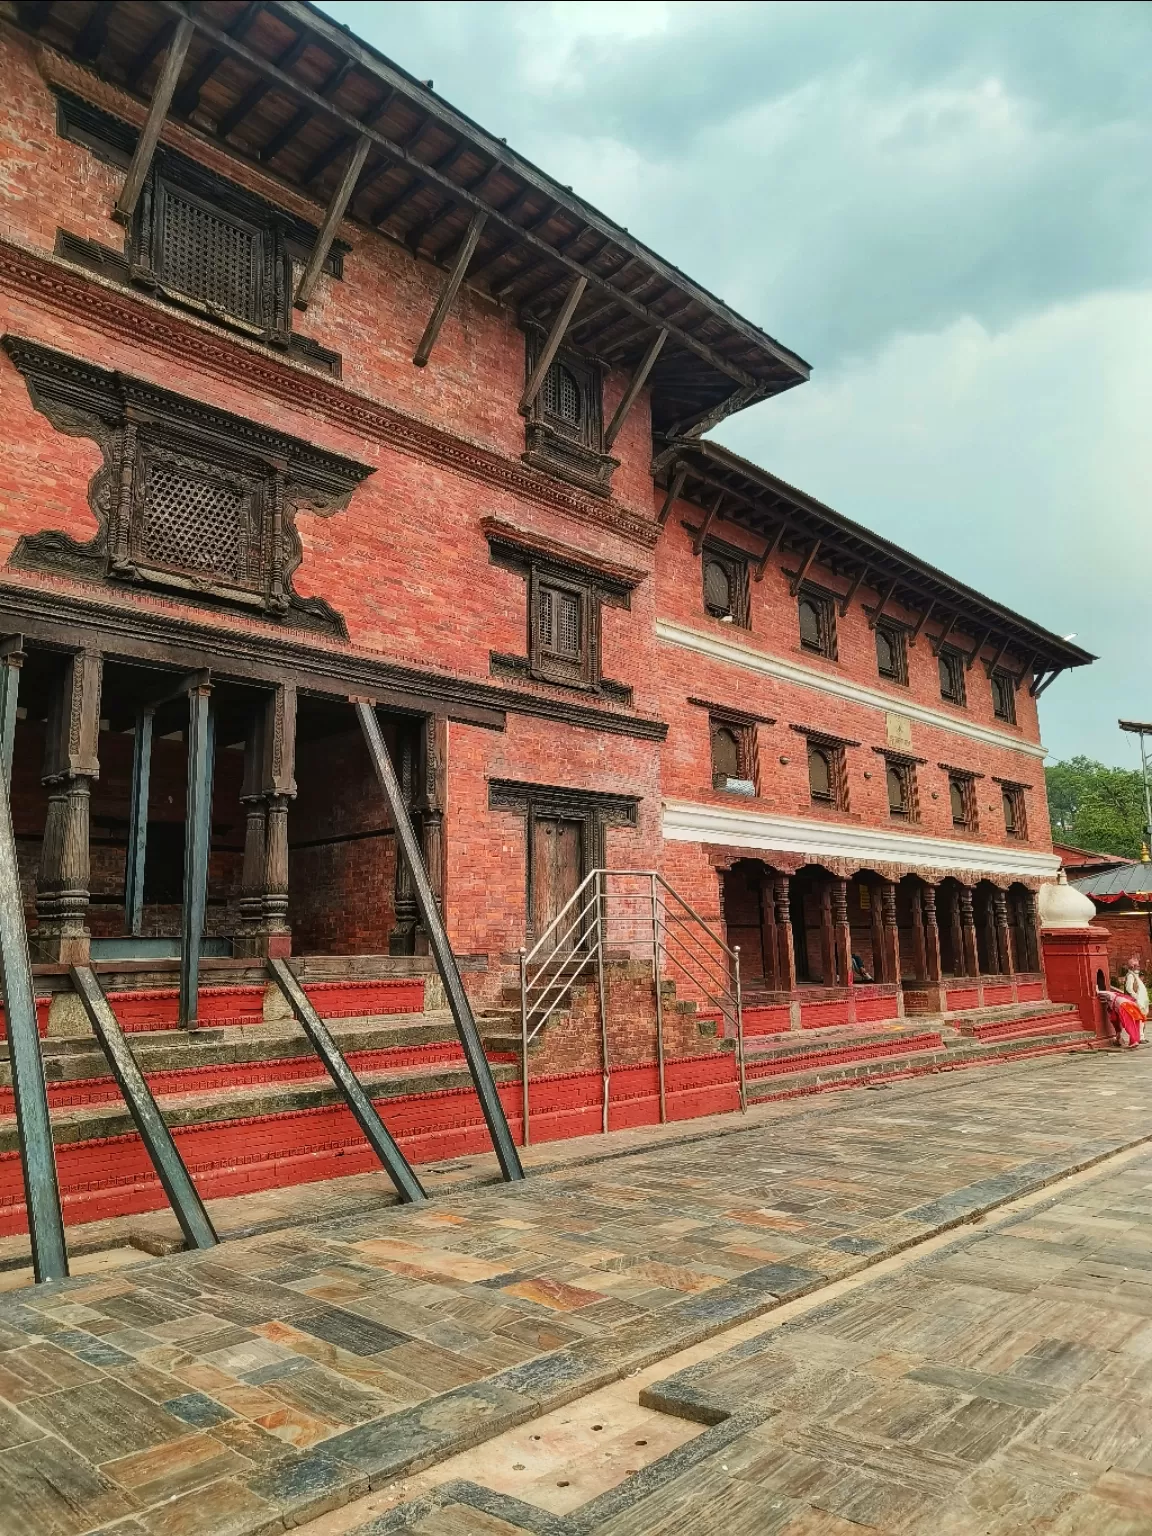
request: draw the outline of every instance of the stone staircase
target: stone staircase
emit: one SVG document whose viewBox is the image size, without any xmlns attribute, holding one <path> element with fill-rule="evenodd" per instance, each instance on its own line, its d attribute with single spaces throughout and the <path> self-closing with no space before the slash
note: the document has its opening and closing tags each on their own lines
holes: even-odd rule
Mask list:
<svg viewBox="0 0 1152 1536">
<path fill-rule="evenodd" d="M 749 1037 L 746 1046 L 749 1103 L 940 1071 L 998 1063 L 1056 1052 L 1093 1049 L 1096 1036 L 1084 1029 L 1074 1005 L 1041 1002 L 917 1017 L 871 1027 L 850 1026 Z"/>
</svg>

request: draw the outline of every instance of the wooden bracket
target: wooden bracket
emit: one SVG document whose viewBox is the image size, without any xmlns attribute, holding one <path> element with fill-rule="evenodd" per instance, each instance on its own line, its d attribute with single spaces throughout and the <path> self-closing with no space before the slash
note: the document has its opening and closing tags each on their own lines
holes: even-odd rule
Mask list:
<svg viewBox="0 0 1152 1536">
<path fill-rule="evenodd" d="M 712 507 L 708 512 L 703 522 L 697 529 L 693 541 L 693 552 L 696 557 L 700 555 L 707 535 L 725 499 L 725 493 L 720 491 Z"/>
<path fill-rule="evenodd" d="M 877 604 L 868 616 L 868 624 L 870 629 L 875 629 L 884 612 L 889 601 L 893 595 L 899 578 L 893 578 L 879 599 Z"/>
<path fill-rule="evenodd" d="M 822 542 L 818 537 L 813 542 L 799 569 L 794 576 L 790 585 L 790 596 L 796 597 L 802 584 L 815 561 Z"/>
<path fill-rule="evenodd" d="M 922 611 L 915 627 L 908 639 L 908 645 L 914 646 L 925 625 L 933 614 L 936 606 L 936 600 L 932 599 Z"/>
<path fill-rule="evenodd" d="M 636 371 L 615 411 L 604 437 L 604 452 L 610 450 L 636 400 L 644 386 L 653 367 L 668 337 L 668 330 L 661 330 L 656 335 Z"/>
<path fill-rule="evenodd" d="M 1034 651 L 1029 657 L 1019 673 L 1014 676 L 1014 686 L 1017 690 L 1032 673 L 1037 659 L 1037 655 Z"/>
<path fill-rule="evenodd" d="M 658 526 L 663 527 L 666 522 L 674 504 L 680 497 L 688 473 L 687 466 L 679 465 L 674 472 L 665 496 L 658 518 Z"/>
<path fill-rule="evenodd" d="M 133 215 L 152 162 L 194 31 L 194 23 L 190 17 L 183 16 L 178 22 L 167 51 L 143 128 L 140 133 L 113 215 L 120 223 L 127 223 Z"/>
<path fill-rule="evenodd" d="M 988 641 L 992 632 L 991 626 L 989 627 L 975 644 L 967 656 L 965 662 L 965 667 L 966 671 L 971 670 L 984 646 Z"/>
<path fill-rule="evenodd" d="M 1040 675 L 1030 689 L 1031 697 L 1039 698 L 1051 684 L 1067 668 L 1057 667 L 1050 670 L 1047 676 Z"/>
<path fill-rule="evenodd" d="M 762 581 L 769 563 L 779 547 L 788 526 L 786 521 L 782 520 L 775 530 L 756 568 L 755 575 L 756 582 Z"/>
<path fill-rule="evenodd" d="M 957 615 L 954 613 L 949 616 L 947 623 L 942 628 L 939 634 L 934 640 L 930 640 L 933 652 L 937 656 L 949 637 L 957 621 Z"/>
<path fill-rule="evenodd" d="M 371 139 L 361 136 L 352 154 L 340 182 L 331 199 L 321 228 L 298 286 L 293 302 L 297 309 L 306 310 L 327 258 L 338 228 L 353 194 L 371 146 Z"/>
<path fill-rule="evenodd" d="M 1009 641 L 1006 637 L 1001 643 L 995 654 L 990 662 L 986 662 L 986 668 L 989 678 L 997 670 L 1009 645 Z"/>
<path fill-rule="evenodd" d="M 526 415 L 531 409 L 543 385 L 546 376 L 560 348 L 565 334 L 587 286 L 588 278 L 579 275 L 573 282 L 529 378 L 519 405 L 520 413 Z"/>
<path fill-rule="evenodd" d="M 864 582 L 868 574 L 866 566 L 862 566 L 853 579 L 847 593 L 840 599 L 839 608 L 839 617 L 845 617 L 860 587 Z"/>
<path fill-rule="evenodd" d="M 487 213 L 478 210 L 472 217 L 442 292 L 428 321 L 413 358 L 414 366 L 421 367 L 426 365 L 444 322 L 466 275 L 468 267 L 487 221 Z"/>
</svg>

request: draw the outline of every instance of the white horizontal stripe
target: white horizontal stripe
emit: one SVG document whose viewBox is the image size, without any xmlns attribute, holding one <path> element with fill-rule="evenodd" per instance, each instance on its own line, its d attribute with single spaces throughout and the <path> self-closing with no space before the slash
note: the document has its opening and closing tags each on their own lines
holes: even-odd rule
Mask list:
<svg viewBox="0 0 1152 1536">
<path fill-rule="evenodd" d="M 663 835 L 666 840 L 714 843 L 805 855 L 815 860 L 838 858 L 1024 876 L 1053 879 L 1061 863 L 1057 855 L 1015 847 L 959 841 L 704 804 L 666 800 L 663 809 Z"/>
<path fill-rule="evenodd" d="M 722 637 L 705 634 L 665 620 L 656 620 L 655 631 L 658 639 L 790 683 L 822 691 L 870 707 L 898 714 L 925 724 L 1038 758 L 1048 756 L 1046 747 L 1008 733 L 948 714 L 911 700 L 893 696 L 854 681 L 827 674 L 799 663 L 775 657 Z"/>
</svg>

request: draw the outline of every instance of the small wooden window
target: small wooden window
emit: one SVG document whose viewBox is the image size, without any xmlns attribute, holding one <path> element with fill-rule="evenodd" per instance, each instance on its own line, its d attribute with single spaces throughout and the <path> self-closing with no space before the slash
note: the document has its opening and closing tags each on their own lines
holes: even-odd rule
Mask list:
<svg viewBox="0 0 1152 1536">
<path fill-rule="evenodd" d="M 703 594 L 705 610 L 709 615 L 722 621 L 747 627 L 749 622 L 747 559 L 706 543 L 702 561 Z"/>
<path fill-rule="evenodd" d="M 571 368 L 560 362 L 554 362 L 547 373 L 543 389 L 543 408 L 545 416 L 560 425 L 578 432 L 583 426 L 587 403 L 579 380 Z"/>
<path fill-rule="evenodd" d="M 912 765 L 905 763 L 889 762 L 886 769 L 886 780 L 890 815 L 905 820 L 915 819 Z"/>
<path fill-rule="evenodd" d="M 960 653 L 949 649 L 941 649 L 938 656 L 938 664 L 941 698 L 958 705 L 964 705 L 966 701 L 964 672 L 965 674 L 964 659 Z"/>
<path fill-rule="evenodd" d="M 1027 833 L 1022 790 L 1014 786 L 1002 786 L 1002 802 L 1005 830 L 1009 837 L 1026 841 Z"/>
<path fill-rule="evenodd" d="M 842 810 L 847 809 L 842 747 L 818 741 L 808 743 L 808 773 L 811 798 L 814 803 L 829 805 Z"/>
<path fill-rule="evenodd" d="M 878 671 L 880 676 L 903 684 L 907 684 L 907 664 L 906 641 L 904 631 L 892 625 L 877 625 L 875 632 L 875 641 Z"/>
<path fill-rule="evenodd" d="M 552 681 L 585 683 L 591 680 L 592 661 L 589 628 L 592 607 L 589 593 L 574 585 L 563 584 L 538 577 L 534 583 L 534 599 L 532 604 L 530 645 L 534 672 Z"/>
<path fill-rule="evenodd" d="M 712 788 L 751 796 L 756 794 L 755 773 L 755 749 L 752 725 L 714 716 L 709 718 L 711 746 Z"/>
<path fill-rule="evenodd" d="M 962 828 L 971 828 L 974 822 L 973 807 L 973 788 L 971 780 L 958 776 L 951 776 L 949 780 L 949 794 L 953 825 Z"/>
<path fill-rule="evenodd" d="M 1004 672 L 992 672 L 991 683 L 994 713 L 996 718 L 1012 724 L 1016 724 L 1015 693 L 1015 684 L 1013 678 Z"/>
<path fill-rule="evenodd" d="M 831 601 L 823 595 L 803 591 L 798 599 L 798 616 L 801 647 L 805 650 L 831 658 L 836 654 L 833 610 Z"/>
</svg>

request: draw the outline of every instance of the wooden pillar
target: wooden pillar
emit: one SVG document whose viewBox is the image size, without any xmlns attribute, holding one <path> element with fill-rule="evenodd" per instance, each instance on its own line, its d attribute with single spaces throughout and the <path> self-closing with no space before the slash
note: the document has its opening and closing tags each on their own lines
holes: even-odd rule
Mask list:
<svg viewBox="0 0 1152 1536">
<path fill-rule="evenodd" d="M 1026 890 L 1020 894 L 1021 930 L 1027 948 L 1026 969 L 1039 973 L 1042 969 L 1042 934 L 1036 892 Z"/>
<path fill-rule="evenodd" d="M 211 684 L 201 680 L 188 689 L 188 707 L 185 848 L 179 1000 L 179 1024 L 189 1030 L 198 1028 L 198 996 L 201 946 L 205 924 L 211 836 L 211 813 L 215 744 L 214 718 L 211 706 Z"/>
<path fill-rule="evenodd" d="M 143 933 L 144 886 L 146 871 L 146 855 L 154 713 L 153 708 L 145 708 L 138 711 L 135 721 L 128 843 L 125 870 L 125 928 L 128 935 L 139 936 Z"/>
<path fill-rule="evenodd" d="M 898 985 L 901 980 L 901 962 L 896 900 L 896 886 L 893 881 L 884 880 L 881 887 L 882 927 L 882 941 L 885 965 L 885 980 Z"/>
<path fill-rule="evenodd" d="M 913 887 L 911 899 L 914 955 L 913 953 L 914 972 L 917 980 L 927 979 L 927 947 L 923 899 L 923 892 L 921 886 Z"/>
<path fill-rule="evenodd" d="M 767 990 L 780 990 L 779 969 L 778 937 L 775 912 L 774 876 L 761 865 L 760 884 L 761 938 L 764 969 L 764 982 Z"/>
<path fill-rule="evenodd" d="M 872 953 L 872 973 L 876 981 L 885 982 L 889 980 L 884 943 L 881 886 L 873 884 L 868 886 Z"/>
<path fill-rule="evenodd" d="M 831 899 L 834 953 L 836 965 L 836 976 L 840 985 L 845 986 L 852 984 L 852 969 L 851 936 L 847 906 L 848 880 L 837 877 L 831 882 Z"/>
<path fill-rule="evenodd" d="M 11 781 L 20 674 L 23 663 L 26 658 L 21 635 L 5 636 L 0 642 L 0 770 L 3 774 L 6 784 L 11 785 Z"/>
<path fill-rule="evenodd" d="M 416 809 L 419 816 L 422 848 L 430 884 L 443 918 L 444 908 L 445 874 L 444 824 L 446 805 L 446 782 L 448 722 L 445 716 L 427 716 L 420 724 L 418 790 L 416 798 Z M 418 923 L 415 930 L 415 951 L 420 954 L 429 953 L 428 937 L 423 925 Z"/>
<path fill-rule="evenodd" d="M 836 985 L 836 955 L 832 899 L 833 879 L 826 879 L 822 884 L 820 891 L 820 941 L 822 980 L 825 986 Z"/>
<path fill-rule="evenodd" d="M 774 887 L 775 907 L 775 927 L 777 942 L 777 965 L 776 969 L 778 990 L 790 992 L 796 991 L 796 967 L 790 903 L 790 877 L 784 873 L 775 877 Z"/>
<path fill-rule="evenodd" d="M 1001 888 L 997 887 L 994 893 L 992 907 L 996 941 L 997 959 L 997 969 L 1000 974 L 1009 975 L 1015 971 L 1015 966 L 1007 904 L 1007 893 Z"/>
<path fill-rule="evenodd" d="M 961 934 L 961 948 L 963 956 L 964 974 L 975 977 L 979 974 L 979 958 L 974 908 L 974 892 L 971 886 L 960 883 L 958 898 L 959 923 Z"/>
<path fill-rule="evenodd" d="M 926 882 L 922 892 L 922 904 L 925 962 L 924 971 L 925 979 L 932 983 L 939 983 L 942 979 L 942 969 L 940 939 L 937 912 L 937 889 L 935 885 Z"/>
<path fill-rule="evenodd" d="M 296 692 L 292 685 L 280 685 L 250 720 L 245 747 L 245 766 L 241 800 L 246 809 L 245 842 L 240 905 L 243 927 L 237 941 L 238 952 L 254 956 L 287 957 L 291 952 L 291 930 L 288 920 L 289 890 L 288 807 L 297 790 L 294 775 Z"/>
<path fill-rule="evenodd" d="M 389 953 L 395 955 L 410 955 L 416 953 L 416 940 L 419 915 L 412 872 L 402 852 L 398 836 L 395 840 L 396 859 L 394 883 L 395 920 L 389 939 Z M 406 812 L 419 838 L 422 831 L 418 816 L 414 815 L 416 767 L 415 745 L 411 731 L 402 726 L 398 746 L 398 778 Z"/>
<path fill-rule="evenodd" d="M 54 694 L 47 724 L 43 778 L 50 798 L 41 855 L 36 902 L 38 925 L 32 944 L 33 959 L 49 963 L 88 964 L 91 937 L 86 923 L 90 892 L 89 815 L 91 782 L 99 776 L 98 746 L 102 659 L 97 652 L 81 651 L 70 658 L 63 679 Z"/>
</svg>

